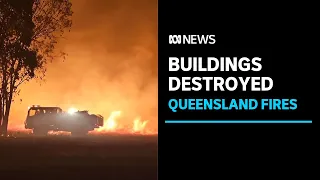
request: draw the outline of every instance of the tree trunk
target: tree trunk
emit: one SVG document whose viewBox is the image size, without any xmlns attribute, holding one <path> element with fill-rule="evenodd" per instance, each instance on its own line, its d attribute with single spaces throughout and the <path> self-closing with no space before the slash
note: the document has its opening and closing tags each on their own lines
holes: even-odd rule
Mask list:
<svg viewBox="0 0 320 180">
<path fill-rule="evenodd" d="M 4 116 L 6 117 L 3 117 L 3 122 L 1 126 L 2 130 L 2 134 L 3 136 L 7 136 L 8 125 L 8 121 L 9 117 L 8 116 Z"/>
<path fill-rule="evenodd" d="M 2 114 L 3 110 L 4 106 L 3 108 L 2 97 L 2 93 L 0 96 L 0 137 L 3 133 L 3 126 L 2 128 L 3 120 L 3 112 Z"/>
<path fill-rule="evenodd" d="M 9 93 L 8 91 L 6 95 L 9 96 L 7 100 L 6 98 L 5 108 L 4 117 L 3 115 L 2 130 L 2 134 L 5 136 L 7 136 L 8 124 L 9 117 L 10 113 L 11 106 L 13 94 L 13 87 L 14 83 L 10 83 L 10 88 Z M 12 79 L 11 82 L 14 82 Z"/>
<path fill-rule="evenodd" d="M 9 117 L 11 105 L 11 101 L 7 101 L 6 103 L 7 103 L 6 105 L 5 112 L 2 119 L 1 132 L 2 135 L 7 136 L 8 124 Z M 10 96 L 9 99 L 10 100 L 11 100 Z"/>
<path fill-rule="evenodd" d="M 2 96 L 0 93 L 0 134 L 1 132 L 2 118 L 3 120 L 2 116 L 3 115 L 2 112 L 3 107 L 2 104 Z"/>
</svg>

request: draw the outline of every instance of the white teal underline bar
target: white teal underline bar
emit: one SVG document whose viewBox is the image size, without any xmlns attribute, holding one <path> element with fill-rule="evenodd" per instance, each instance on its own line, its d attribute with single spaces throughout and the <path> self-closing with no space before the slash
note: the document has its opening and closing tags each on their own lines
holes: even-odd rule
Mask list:
<svg viewBox="0 0 320 180">
<path fill-rule="evenodd" d="M 311 124 L 312 122 L 312 120 L 165 120 L 165 123 L 169 124 Z"/>
</svg>

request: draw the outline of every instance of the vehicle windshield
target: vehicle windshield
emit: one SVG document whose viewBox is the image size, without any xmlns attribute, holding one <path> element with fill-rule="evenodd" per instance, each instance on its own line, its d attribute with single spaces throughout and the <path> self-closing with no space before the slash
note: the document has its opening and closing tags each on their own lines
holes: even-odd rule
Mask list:
<svg viewBox="0 0 320 180">
<path fill-rule="evenodd" d="M 44 109 L 30 109 L 28 113 L 28 116 L 32 116 L 40 114 L 46 114 L 50 113 L 48 114 L 57 113 L 61 113 L 62 111 L 61 109 L 57 108 L 46 108 L 48 109 L 42 108 Z"/>
<path fill-rule="evenodd" d="M 30 109 L 32 110 L 29 110 L 28 116 L 32 116 L 36 115 L 36 112 L 38 112 L 34 109 Z"/>
</svg>

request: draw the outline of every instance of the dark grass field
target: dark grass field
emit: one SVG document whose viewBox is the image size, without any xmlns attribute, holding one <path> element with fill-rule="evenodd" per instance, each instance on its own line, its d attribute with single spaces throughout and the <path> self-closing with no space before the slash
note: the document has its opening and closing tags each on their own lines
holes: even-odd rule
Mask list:
<svg viewBox="0 0 320 180">
<path fill-rule="evenodd" d="M 117 135 L 91 136 L 83 138 L 77 138 L 68 136 L 33 137 L 30 135 L 15 137 L 0 137 L 0 178 L 23 179 L 87 179 L 122 180 L 126 179 L 131 180 L 157 180 L 157 136 L 135 136 Z"/>
</svg>

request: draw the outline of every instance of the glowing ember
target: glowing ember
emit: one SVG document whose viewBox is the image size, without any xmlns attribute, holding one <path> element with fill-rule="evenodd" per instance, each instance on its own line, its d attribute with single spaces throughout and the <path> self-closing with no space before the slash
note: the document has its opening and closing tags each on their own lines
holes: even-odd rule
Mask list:
<svg viewBox="0 0 320 180">
<path fill-rule="evenodd" d="M 70 135 L 70 132 L 58 131 L 50 131 L 49 130 L 48 135 Z"/>
</svg>

